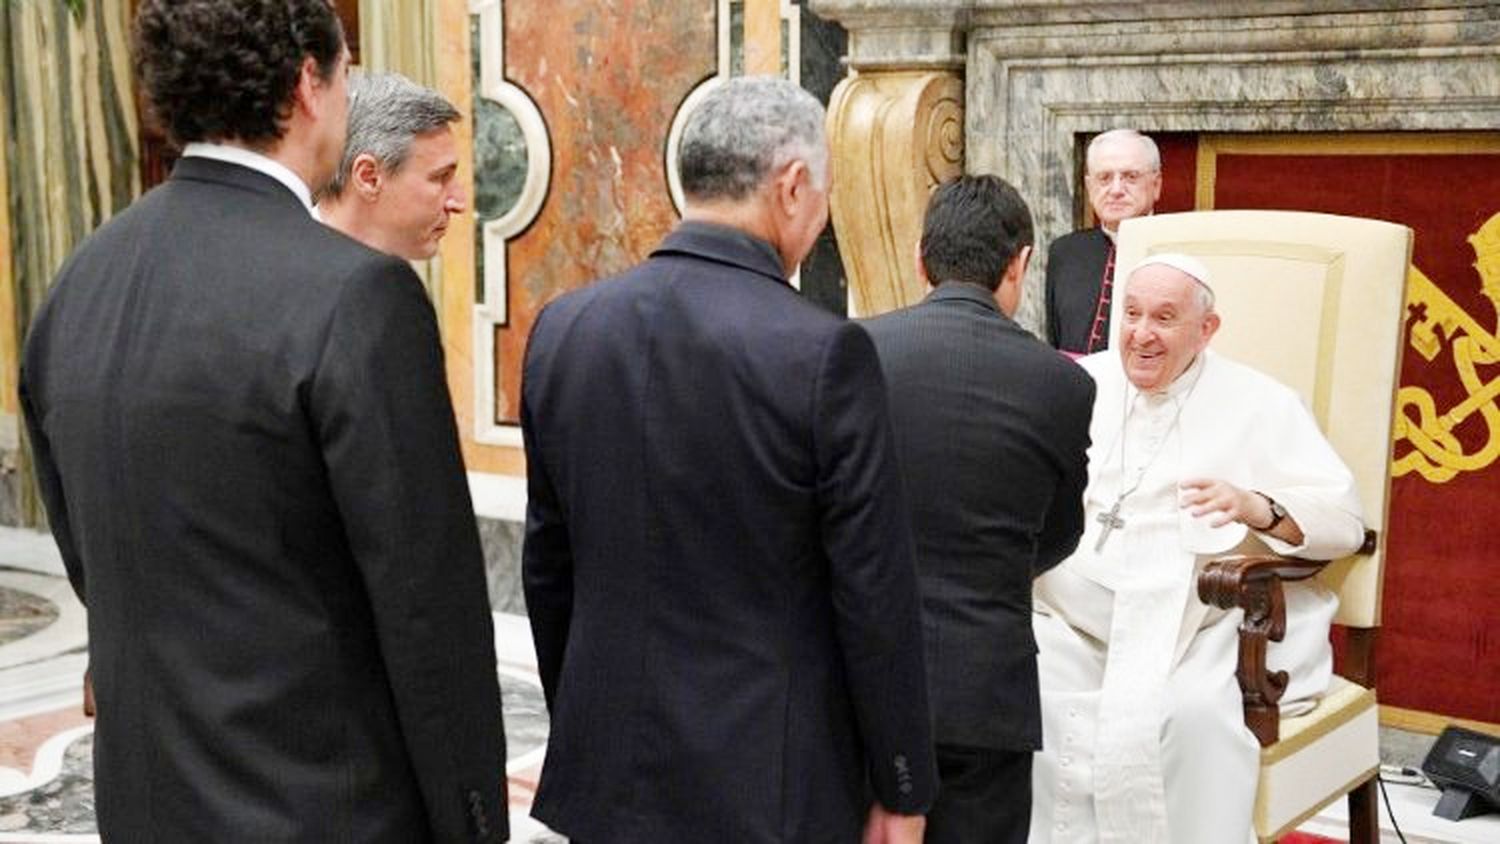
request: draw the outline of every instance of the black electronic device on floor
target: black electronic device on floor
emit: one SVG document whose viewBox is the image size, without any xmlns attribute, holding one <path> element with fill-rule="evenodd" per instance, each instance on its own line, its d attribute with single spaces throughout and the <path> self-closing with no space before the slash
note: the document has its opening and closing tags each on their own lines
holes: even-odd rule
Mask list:
<svg viewBox="0 0 1500 844">
<path fill-rule="evenodd" d="M 1479 814 L 1500 810 L 1500 738 L 1460 727 L 1449 726 L 1444 729 L 1422 763 L 1422 770 L 1433 783 L 1442 789 L 1442 795 L 1433 812 L 1436 816 L 1455 821 Z"/>
</svg>

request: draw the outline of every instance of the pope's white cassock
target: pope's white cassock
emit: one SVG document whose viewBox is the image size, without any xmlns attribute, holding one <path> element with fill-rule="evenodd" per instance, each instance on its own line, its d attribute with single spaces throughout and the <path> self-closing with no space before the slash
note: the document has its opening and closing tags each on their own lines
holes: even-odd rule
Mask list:
<svg viewBox="0 0 1500 844">
<path fill-rule="evenodd" d="M 1086 496 L 1086 531 L 1075 554 L 1036 582 L 1036 623 L 1045 749 L 1036 756 L 1031 841 L 1208 844 L 1221 841 L 1242 844 L 1249 838 L 1259 747 L 1244 723 L 1236 676 L 1238 612 L 1207 607 L 1197 599 L 1195 580 L 1205 560 L 1228 553 L 1275 552 L 1314 559 L 1334 559 L 1354 552 L 1364 539 L 1354 480 L 1295 392 L 1261 373 L 1205 350 L 1165 391 L 1144 394 L 1127 381 L 1118 351 L 1107 351 L 1080 360 L 1097 382 Z M 1328 631 L 1337 598 L 1314 581 L 1304 581 L 1287 587 L 1288 636 L 1270 649 L 1269 665 L 1292 673 L 1282 712 L 1325 692 L 1332 671 Z M 1283 505 L 1306 538 L 1296 547 L 1233 522 L 1216 529 L 1179 506 L 1179 480 L 1207 477 L 1263 493 Z M 1123 492 L 1116 520 L 1105 519 Z"/>
</svg>

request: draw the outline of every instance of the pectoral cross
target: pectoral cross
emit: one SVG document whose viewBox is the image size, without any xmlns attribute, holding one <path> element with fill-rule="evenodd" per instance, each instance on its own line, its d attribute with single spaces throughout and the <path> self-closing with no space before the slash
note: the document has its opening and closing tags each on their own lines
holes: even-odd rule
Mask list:
<svg viewBox="0 0 1500 844">
<path fill-rule="evenodd" d="M 1100 553 L 1112 531 L 1116 529 L 1124 529 L 1126 522 L 1119 514 L 1124 498 L 1119 498 L 1108 512 L 1100 512 L 1095 519 L 1104 526 L 1095 545 L 1095 553 Z"/>
</svg>

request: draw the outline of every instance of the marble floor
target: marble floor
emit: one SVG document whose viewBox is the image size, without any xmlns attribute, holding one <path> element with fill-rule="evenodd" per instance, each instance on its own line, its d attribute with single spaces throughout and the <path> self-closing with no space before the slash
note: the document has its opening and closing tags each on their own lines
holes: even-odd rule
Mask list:
<svg viewBox="0 0 1500 844">
<path fill-rule="evenodd" d="M 50 537 L 35 532 L 0 528 L 0 844 L 56 844 L 99 841 L 94 820 L 92 789 L 92 724 L 81 712 L 81 679 L 86 661 L 86 628 L 83 609 L 74 597 Z M 565 840 L 528 816 L 545 751 L 547 720 L 528 624 L 522 615 L 495 614 L 496 644 L 509 752 L 508 769 L 512 841 L 565 844 Z"/>
</svg>

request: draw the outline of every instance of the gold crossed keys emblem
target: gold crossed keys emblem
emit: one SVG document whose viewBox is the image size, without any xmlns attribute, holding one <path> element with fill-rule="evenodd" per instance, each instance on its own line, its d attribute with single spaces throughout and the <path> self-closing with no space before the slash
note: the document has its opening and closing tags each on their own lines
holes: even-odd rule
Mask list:
<svg viewBox="0 0 1500 844">
<path fill-rule="evenodd" d="M 1477 367 L 1500 363 L 1500 338 L 1479 324 L 1414 266 L 1408 280 L 1408 313 L 1415 318 L 1409 329 L 1408 344 L 1428 361 L 1434 360 L 1446 342 L 1467 397 L 1440 415 L 1428 390 L 1413 385 L 1398 388 L 1394 436 L 1396 443 L 1409 442 L 1412 448 L 1392 463 L 1392 477 L 1400 477 L 1414 471 L 1431 483 L 1445 483 L 1462 472 L 1478 471 L 1491 465 L 1500 453 L 1500 372 L 1486 379 L 1478 374 Z M 1467 239 L 1476 254 L 1475 268 L 1480 277 L 1484 295 L 1494 303 L 1500 316 L 1500 213 L 1495 214 Z M 1477 413 L 1482 417 L 1485 434 L 1483 446 L 1469 453 L 1453 431 Z"/>
</svg>

